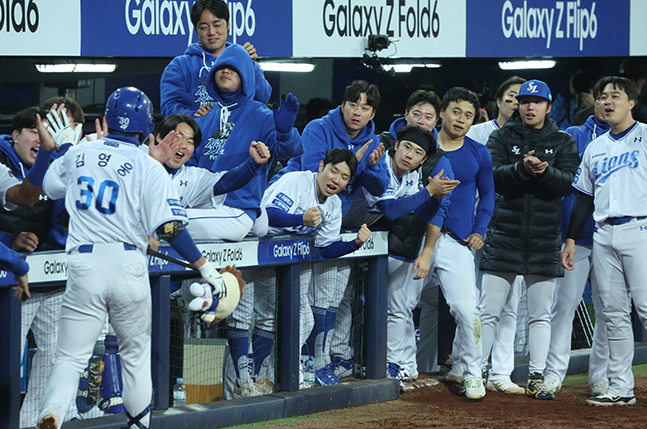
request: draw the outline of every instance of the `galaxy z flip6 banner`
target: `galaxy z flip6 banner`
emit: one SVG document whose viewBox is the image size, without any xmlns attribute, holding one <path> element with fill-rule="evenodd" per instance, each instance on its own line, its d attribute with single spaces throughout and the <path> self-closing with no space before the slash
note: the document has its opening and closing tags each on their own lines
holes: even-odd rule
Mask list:
<svg viewBox="0 0 647 429">
<path fill-rule="evenodd" d="M 569 1 L 549 0 L 468 0 L 466 28 L 467 34 L 467 56 L 475 57 L 502 56 L 624 56 L 629 55 L 630 17 L 630 0 L 573 0 Z"/>
</svg>

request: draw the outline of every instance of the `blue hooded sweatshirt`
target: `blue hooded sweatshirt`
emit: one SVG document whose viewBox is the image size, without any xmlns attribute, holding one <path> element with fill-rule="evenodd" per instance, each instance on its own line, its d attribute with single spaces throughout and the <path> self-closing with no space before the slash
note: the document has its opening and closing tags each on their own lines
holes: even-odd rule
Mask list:
<svg viewBox="0 0 647 429">
<path fill-rule="evenodd" d="M 0 270 L 10 271 L 16 275 L 20 277 L 24 275 L 29 271 L 29 267 L 26 261 L 20 257 L 20 255 L 3 244 L 0 243 Z"/>
<path fill-rule="evenodd" d="M 394 139 L 397 139 L 396 135 L 398 130 L 406 126 L 406 121 L 405 117 L 400 117 L 393 121 L 390 127 L 389 131 L 391 135 Z M 435 139 L 438 140 L 438 132 L 435 127 L 432 131 L 433 134 Z"/>
<path fill-rule="evenodd" d="M 579 154 L 581 159 L 586 148 L 591 141 L 607 132 L 610 128 L 608 124 L 599 120 L 595 115 L 591 115 L 584 125 L 568 127 L 565 131 L 575 138 Z M 565 242 L 573 206 L 578 192 L 574 192 L 563 198 L 562 209 L 562 240 Z M 594 223 L 592 216 L 587 223 L 576 243 L 582 245 L 592 245 L 593 241 Z"/>
<path fill-rule="evenodd" d="M 351 140 L 344 126 L 341 111 L 341 106 L 330 111 L 325 117 L 310 122 L 304 129 L 302 136 L 305 151 L 302 156 L 291 159 L 285 167 L 272 179 L 271 184 L 284 174 L 293 171 L 318 171 L 320 163 L 329 151 L 335 148 L 343 148 L 356 152 L 365 144 L 372 139 L 372 142 L 358 166 L 357 172 L 343 191 L 338 194 L 342 201 L 342 213 L 345 214 L 348 210 L 356 192 L 362 186 L 368 190 L 372 195 L 379 196 L 385 192 L 388 185 L 389 176 L 383 162 L 378 162 L 373 165 L 368 164 L 369 156 L 380 144 L 379 138 L 374 134 L 374 124 L 372 120 L 363 128 L 355 138 Z"/>
<path fill-rule="evenodd" d="M 216 62 L 216 56 L 203 50 L 199 41 L 188 46 L 184 54 L 174 58 L 165 69 L 160 81 L 161 110 L 164 117 L 177 112 L 191 116 L 203 105 L 213 106 L 215 102 L 206 89 L 207 80 Z M 254 99 L 264 104 L 268 102 L 272 89 L 270 84 L 266 81 L 262 70 L 257 62 L 253 62 L 255 87 L 255 94 Z M 232 46 L 231 42 L 227 42 L 226 47 Z"/>
<path fill-rule="evenodd" d="M 288 133 L 279 133 L 275 128 L 273 112 L 262 103 L 253 99 L 255 91 L 254 62 L 242 46 L 232 44 L 218 57 L 207 82 L 207 91 L 215 103 L 212 111 L 197 120 L 202 132 L 203 140 L 187 164 L 209 169 L 214 172 L 229 171 L 246 162 L 250 156 L 249 148 L 252 141 L 261 141 L 267 145 L 273 158 L 286 159 L 303 154 L 303 145 L 298 131 L 294 128 Z M 254 222 L 260 212 L 260 202 L 266 186 L 268 172 L 271 163 L 267 162 L 260 167 L 254 178 L 245 186 L 235 191 L 228 193 L 224 205 L 243 209 Z M 242 82 L 242 89 L 229 93 L 221 93 L 214 82 L 215 71 L 222 66 L 229 66 L 237 70 Z"/>
</svg>

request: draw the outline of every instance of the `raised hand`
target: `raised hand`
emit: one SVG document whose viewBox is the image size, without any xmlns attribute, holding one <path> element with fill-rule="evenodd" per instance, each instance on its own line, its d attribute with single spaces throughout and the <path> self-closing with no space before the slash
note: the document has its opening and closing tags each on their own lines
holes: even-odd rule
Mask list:
<svg viewBox="0 0 647 429">
<path fill-rule="evenodd" d="M 316 207 L 311 207 L 306 210 L 303 215 L 303 221 L 305 226 L 314 228 L 318 226 L 321 221 L 321 214 L 320 210 Z"/>
<path fill-rule="evenodd" d="M 252 141 L 249 153 L 253 160 L 258 164 L 263 164 L 267 163 L 271 156 L 269 149 L 263 142 Z"/>
<path fill-rule="evenodd" d="M 298 113 L 300 105 L 298 102 L 297 97 L 290 93 L 286 95 L 282 94 L 279 108 L 273 111 L 274 123 L 277 131 L 284 134 L 291 131 Z"/>
<path fill-rule="evenodd" d="M 361 247 L 369 238 L 371 234 L 371 230 L 368 228 L 366 224 L 362 224 L 357 234 L 355 241 L 358 247 Z"/>
</svg>

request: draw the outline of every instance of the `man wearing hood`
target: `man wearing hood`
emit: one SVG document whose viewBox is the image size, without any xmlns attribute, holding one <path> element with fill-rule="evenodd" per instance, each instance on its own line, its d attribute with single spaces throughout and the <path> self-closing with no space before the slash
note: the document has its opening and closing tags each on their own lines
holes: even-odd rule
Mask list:
<svg viewBox="0 0 647 429">
<path fill-rule="evenodd" d="M 551 311 L 556 278 L 564 275 L 560 262 L 561 236 L 561 198 L 572 192 L 571 184 L 579 163 L 579 158 L 574 140 L 570 135 L 560 131 L 554 121 L 548 117 L 551 107 L 552 96 L 548 86 L 543 81 L 531 80 L 522 84 L 518 96 L 520 116 L 492 133 L 487 144 L 492 156 L 495 189 L 497 196 L 493 216 L 486 233 L 484 249 L 480 269 L 484 271 L 480 303 L 483 335 L 483 364 L 488 361 L 498 321 L 517 275 L 523 275 L 527 289 L 529 316 L 529 346 L 530 350 L 529 377 L 525 393 L 538 399 L 554 399 L 554 394 L 549 391 L 543 383 L 551 331 Z M 501 378 L 511 374 L 500 374 Z"/>
<path fill-rule="evenodd" d="M 284 160 L 300 155 L 303 151 L 303 145 L 299 133 L 293 126 L 299 107 L 297 99 L 290 93 L 277 110 L 272 111 L 263 104 L 253 99 L 255 92 L 253 62 L 243 47 L 231 44 L 217 59 L 208 81 L 207 90 L 216 103 L 212 113 L 197 120 L 202 132 L 202 141 L 187 164 L 206 168 L 214 172 L 228 171 L 248 161 L 251 141 L 263 141 L 268 147 L 272 157 Z M 250 182 L 239 190 L 228 193 L 220 216 L 194 219 L 190 209 L 188 214 L 196 235 L 235 241 L 240 241 L 250 230 L 261 213 L 260 204 L 267 180 L 269 164 L 263 164 Z M 204 233 L 199 233 L 200 224 L 208 230 Z"/>
<path fill-rule="evenodd" d="M 593 236 L 595 223 L 591 216 L 575 244 L 577 253 L 573 263 L 576 268 L 572 271 L 565 271 L 563 279 L 558 279 L 556 286 L 552 311 L 551 340 L 546 365 L 545 385 L 549 390 L 556 391 L 560 389 L 568 368 L 571 348 L 571 339 L 574 315 L 580 301 L 589 276 L 592 286 L 596 280 L 592 275 L 592 256 Z M 605 318 L 597 317 L 594 329 L 593 342 L 589 362 L 589 383 L 593 397 L 607 393 L 608 385 L 607 369 L 609 354 Z M 565 130 L 575 138 L 579 155 L 582 159 L 585 150 L 593 140 L 607 132 L 610 127 L 604 119 L 604 105 L 596 101 L 594 105 L 594 112 L 583 125 L 570 127 Z M 562 240 L 566 241 L 569 222 L 577 194 L 576 190 L 563 198 L 562 211 Z M 602 314 L 597 287 L 592 287 L 592 297 L 596 314 Z M 597 99 L 604 88 L 600 88 L 600 80 L 594 87 L 594 95 Z"/>
<path fill-rule="evenodd" d="M 195 117 L 204 116 L 210 111 L 216 102 L 206 90 L 208 77 L 215 64 L 217 58 L 231 43 L 226 41 L 229 33 L 230 25 L 229 20 L 230 16 L 227 4 L 221 0 L 197 0 L 191 10 L 191 19 L 200 40 L 188 46 L 184 54 L 174 58 L 166 68 L 162 76 L 160 84 L 161 105 L 162 115 L 167 116 L 174 113 L 180 113 Z M 270 97 L 272 88 L 265 78 L 259 64 L 254 62 L 253 69 L 255 91 L 254 98 L 262 103 L 267 103 Z M 248 42 L 243 46 L 253 61 L 257 58 L 256 49 Z"/>
</svg>

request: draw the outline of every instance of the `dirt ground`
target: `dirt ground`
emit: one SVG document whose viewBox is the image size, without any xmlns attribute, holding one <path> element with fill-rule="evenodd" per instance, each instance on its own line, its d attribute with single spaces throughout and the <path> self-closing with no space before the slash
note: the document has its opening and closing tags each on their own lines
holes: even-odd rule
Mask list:
<svg viewBox="0 0 647 429">
<path fill-rule="evenodd" d="M 552 401 L 541 401 L 522 395 L 509 395 L 489 391 L 483 400 L 473 401 L 457 395 L 458 389 L 443 383 L 407 390 L 398 400 L 348 409 L 325 412 L 313 415 L 243 426 L 247 428 L 282 428 L 295 427 L 324 429 L 333 428 L 468 428 L 647 428 L 647 364 L 634 367 L 636 381 L 635 394 L 637 401 L 636 406 L 594 407 L 587 406 L 583 401 L 590 395 L 586 375 L 576 375 L 567 377 L 563 388 Z"/>
</svg>

